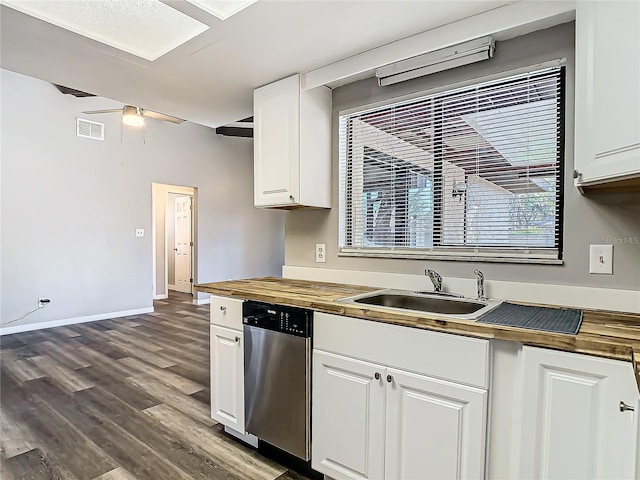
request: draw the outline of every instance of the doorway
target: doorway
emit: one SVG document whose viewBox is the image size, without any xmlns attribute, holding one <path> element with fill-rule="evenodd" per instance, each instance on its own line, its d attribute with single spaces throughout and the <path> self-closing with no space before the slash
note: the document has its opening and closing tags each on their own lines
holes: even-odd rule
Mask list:
<svg viewBox="0 0 640 480">
<path fill-rule="evenodd" d="M 153 231 L 153 299 L 166 299 L 170 290 L 193 294 L 192 288 L 196 278 L 197 256 L 197 188 L 192 187 L 153 183 L 152 187 Z"/>
<path fill-rule="evenodd" d="M 192 271 L 191 258 L 192 254 L 191 249 L 193 245 L 192 234 L 192 195 L 168 193 L 166 216 L 166 239 L 168 274 L 167 279 L 168 289 L 186 293 L 192 293 L 191 285 Z"/>
</svg>

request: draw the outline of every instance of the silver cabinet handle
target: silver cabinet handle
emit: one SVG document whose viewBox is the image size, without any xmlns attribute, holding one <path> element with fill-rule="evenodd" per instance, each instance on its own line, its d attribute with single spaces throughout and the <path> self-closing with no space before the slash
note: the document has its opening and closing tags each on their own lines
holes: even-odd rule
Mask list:
<svg viewBox="0 0 640 480">
<path fill-rule="evenodd" d="M 387 375 L 386 379 L 388 383 L 392 383 L 393 382 L 393 378 L 392 375 Z"/>
<path fill-rule="evenodd" d="M 620 412 L 631 411 L 635 411 L 635 408 L 632 406 L 626 404 L 622 401 L 620 401 L 619 406 L 619 408 Z"/>
<path fill-rule="evenodd" d="M 235 342 L 238 343 L 240 342 L 240 337 L 236 336 L 235 338 Z"/>
<path fill-rule="evenodd" d="M 380 380 L 381 376 L 379 372 L 375 372 L 374 377 L 376 380 Z"/>
<path fill-rule="evenodd" d="M 296 198 L 292 195 L 289 196 L 289 197 L 291 201 L 294 201 L 295 199 Z"/>
<path fill-rule="evenodd" d="M 226 307 L 224 306 L 220 306 L 220 311 L 225 312 L 226 312 Z"/>
</svg>

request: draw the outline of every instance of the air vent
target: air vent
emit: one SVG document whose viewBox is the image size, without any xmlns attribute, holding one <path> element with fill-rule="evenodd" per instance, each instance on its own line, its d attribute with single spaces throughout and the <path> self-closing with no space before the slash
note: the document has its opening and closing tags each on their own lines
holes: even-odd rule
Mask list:
<svg viewBox="0 0 640 480">
<path fill-rule="evenodd" d="M 79 118 L 77 118 L 77 136 L 87 138 L 99 140 L 104 140 L 104 125 L 103 123 L 91 121 Z"/>
</svg>

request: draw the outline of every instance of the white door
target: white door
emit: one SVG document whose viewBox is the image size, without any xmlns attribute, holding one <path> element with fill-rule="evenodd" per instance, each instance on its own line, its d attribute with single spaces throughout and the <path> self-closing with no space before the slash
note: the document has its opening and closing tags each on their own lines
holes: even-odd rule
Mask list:
<svg viewBox="0 0 640 480">
<path fill-rule="evenodd" d="M 282 205 L 297 203 L 299 197 L 300 99 L 300 76 L 296 75 L 254 90 L 254 174 L 255 206 Z"/>
<path fill-rule="evenodd" d="M 387 395 L 385 479 L 440 480 L 470 478 L 479 479 L 484 478 L 487 399 L 488 391 L 389 368 L 385 380 L 387 384 Z"/>
<path fill-rule="evenodd" d="M 384 475 L 384 397 L 385 387 L 383 381 L 384 368 L 373 364 L 329 353 L 313 350 L 312 427 L 312 468 L 337 480 L 356 479 L 382 479 Z"/>
<path fill-rule="evenodd" d="M 522 428 L 519 477 L 542 479 L 633 479 L 636 471 L 638 392 L 631 364 L 607 359 L 530 347 L 523 347 L 523 373 L 524 377 Z M 620 401 L 634 407 L 636 411 L 620 411 Z"/>
<path fill-rule="evenodd" d="M 243 332 L 222 327 L 210 326 L 211 401 L 211 417 L 218 422 L 231 428 L 236 431 L 245 433 L 244 408 L 244 365 Z"/>
<path fill-rule="evenodd" d="M 182 196 L 175 199 L 175 245 L 174 249 L 175 255 L 175 290 L 182 292 L 191 293 L 192 282 L 191 279 L 192 232 L 191 223 L 191 196 Z"/>
</svg>

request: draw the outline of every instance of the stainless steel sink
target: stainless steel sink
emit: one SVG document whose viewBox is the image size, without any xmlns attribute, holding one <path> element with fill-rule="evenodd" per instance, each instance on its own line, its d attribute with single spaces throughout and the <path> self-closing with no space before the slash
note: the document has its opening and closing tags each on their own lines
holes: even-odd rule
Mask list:
<svg viewBox="0 0 640 480">
<path fill-rule="evenodd" d="M 337 302 L 386 308 L 396 310 L 405 310 L 416 311 L 460 318 L 474 319 L 499 305 L 502 302 L 494 300 L 480 301 L 473 299 L 448 295 L 444 295 L 400 290 L 382 290 L 341 299 Z"/>
</svg>

